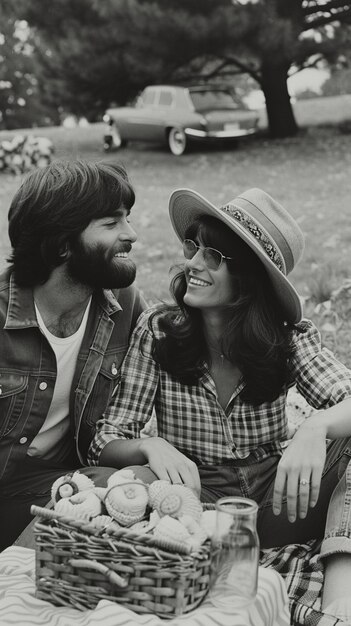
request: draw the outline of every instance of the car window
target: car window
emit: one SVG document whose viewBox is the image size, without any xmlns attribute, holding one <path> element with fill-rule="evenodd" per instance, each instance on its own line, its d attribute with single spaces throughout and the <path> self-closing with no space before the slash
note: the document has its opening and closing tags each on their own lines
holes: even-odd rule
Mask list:
<svg viewBox="0 0 351 626">
<path fill-rule="evenodd" d="M 173 102 L 173 94 L 169 91 L 161 90 L 160 94 L 159 103 L 160 106 L 172 106 Z"/>
<path fill-rule="evenodd" d="M 146 89 L 142 94 L 141 98 L 143 106 L 151 106 L 155 104 L 156 96 L 156 90 L 152 89 Z"/>
<path fill-rule="evenodd" d="M 190 96 L 196 110 L 198 111 L 212 109 L 238 109 L 238 104 L 233 98 L 229 91 L 213 90 L 202 90 L 200 91 L 190 91 Z"/>
</svg>

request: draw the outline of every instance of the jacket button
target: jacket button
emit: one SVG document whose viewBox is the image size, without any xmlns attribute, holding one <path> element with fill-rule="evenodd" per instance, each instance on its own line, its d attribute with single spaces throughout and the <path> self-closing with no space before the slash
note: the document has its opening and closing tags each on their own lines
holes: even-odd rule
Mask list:
<svg viewBox="0 0 351 626">
<path fill-rule="evenodd" d="M 20 444 L 25 444 L 27 441 L 27 437 L 21 437 L 21 439 L 19 441 Z"/>
<path fill-rule="evenodd" d="M 39 389 L 42 390 L 46 390 L 48 385 L 47 384 L 46 382 L 41 382 L 39 385 Z"/>
<path fill-rule="evenodd" d="M 111 368 L 111 372 L 114 376 L 115 375 L 118 373 L 118 370 L 115 363 L 113 363 Z"/>
</svg>

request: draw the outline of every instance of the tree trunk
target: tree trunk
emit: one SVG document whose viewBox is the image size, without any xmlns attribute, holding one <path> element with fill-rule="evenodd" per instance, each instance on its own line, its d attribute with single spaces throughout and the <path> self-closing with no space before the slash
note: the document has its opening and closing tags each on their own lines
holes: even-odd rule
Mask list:
<svg viewBox="0 0 351 626">
<path fill-rule="evenodd" d="M 271 62 L 263 62 L 261 67 L 262 87 L 265 96 L 269 130 L 271 138 L 278 138 L 291 137 L 296 135 L 298 131 L 298 127 L 295 119 L 287 86 L 288 68 L 285 63 L 279 64 L 273 64 Z"/>
</svg>

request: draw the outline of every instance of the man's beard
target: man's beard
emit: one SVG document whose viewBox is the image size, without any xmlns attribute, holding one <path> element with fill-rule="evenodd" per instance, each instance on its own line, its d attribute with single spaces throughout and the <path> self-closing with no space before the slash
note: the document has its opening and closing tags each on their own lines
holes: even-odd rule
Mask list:
<svg viewBox="0 0 351 626">
<path fill-rule="evenodd" d="M 133 261 L 127 258 L 123 259 L 114 256 L 115 251 L 109 253 L 103 245 L 99 244 L 93 247 L 86 247 L 79 238 L 72 247 L 70 256 L 67 262 L 67 268 L 69 276 L 75 281 L 77 281 L 94 289 L 98 288 L 102 289 L 123 288 L 129 286 L 134 282 L 136 274 L 136 267 Z M 125 246 L 125 251 L 129 251 L 131 247 L 129 244 Z"/>
</svg>

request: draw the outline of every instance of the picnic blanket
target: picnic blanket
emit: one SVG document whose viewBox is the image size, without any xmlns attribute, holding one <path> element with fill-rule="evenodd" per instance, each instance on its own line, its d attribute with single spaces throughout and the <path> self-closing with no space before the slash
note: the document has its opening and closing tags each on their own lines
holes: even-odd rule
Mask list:
<svg viewBox="0 0 351 626">
<path fill-rule="evenodd" d="M 318 559 L 321 541 L 312 540 L 304 544 L 293 544 L 280 548 L 274 548 L 261 551 L 260 560 L 261 566 L 274 568 L 284 578 L 289 598 L 289 605 L 291 616 L 291 622 L 293 626 L 340 626 L 346 622 L 321 612 L 321 595 L 324 576 L 323 565 Z"/>
<path fill-rule="evenodd" d="M 119 626 L 209 626 L 289 626 L 288 600 L 283 580 L 274 570 L 259 568 L 259 580 L 257 596 L 255 602 L 234 612 L 226 613 L 212 606 L 208 600 L 204 601 L 199 608 L 188 614 L 169 620 L 162 620 L 157 616 L 149 614 L 140 615 L 116 603 L 103 600 L 92 610 L 80 611 L 69 606 L 57 607 L 46 601 L 35 598 L 35 551 L 27 548 L 12 546 L 0 554 L 0 626 L 27 626 L 31 624 L 39 626 Z"/>
<path fill-rule="evenodd" d="M 285 626 L 289 625 L 288 604 L 292 626 L 342 626 L 344 622 L 321 612 L 321 595 L 324 573 L 322 564 L 317 558 L 320 547 L 320 541 L 311 541 L 305 544 L 292 544 L 284 547 L 260 551 L 259 586 L 257 600 L 250 609 L 244 609 L 234 616 L 222 613 L 218 622 L 218 610 L 211 606 L 207 600 L 191 614 L 165 621 L 153 615 L 139 615 L 111 602 L 103 601 L 92 611 L 81 612 L 69 607 L 54 607 L 49 603 L 35 598 L 35 551 L 28 548 L 13 546 L 0 553 L 0 626 L 25 626 L 29 624 L 59 626 L 96 626 L 100 623 L 106 626 L 159 626 L 167 624 L 171 626 L 248 626 Z"/>
</svg>

